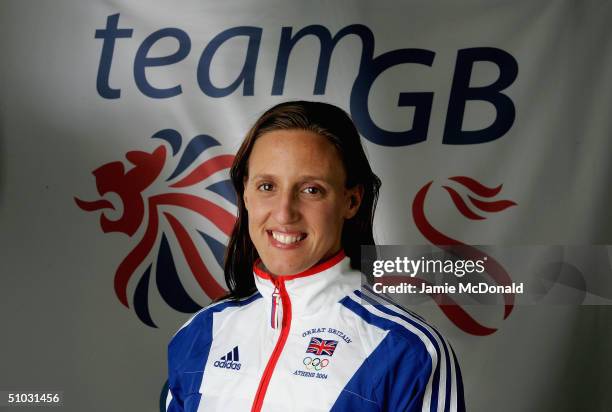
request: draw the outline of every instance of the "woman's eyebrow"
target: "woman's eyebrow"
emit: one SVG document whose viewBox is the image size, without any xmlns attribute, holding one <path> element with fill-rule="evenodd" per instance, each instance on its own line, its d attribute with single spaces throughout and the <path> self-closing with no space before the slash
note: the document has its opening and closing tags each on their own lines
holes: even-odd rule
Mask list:
<svg viewBox="0 0 612 412">
<path fill-rule="evenodd" d="M 330 182 L 330 180 L 322 176 L 310 175 L 302 175 L 301 177 L 300 175 L 300 180 L 304 181 L 311 180 L 318 180 L 324 182 Z"/>
<path fill-rule="evenodd" d="M 269 180 L 274 179 L 274 176 L 269 174 L 257 174 L 251 177 L 254 180 Z"/>
<path fill-rule="evenodd" d="M 330 183 L 330 179 L 327 178 L 323 176 L 311 175 L 300 175 L 298 178 L 299 181 L 306 181 L 317 180 L 323 182 Z M 257 174 L 252 177 L 253 180 L 274 180 L 279 177 L 274 175 L 268 174 Z"/>
</svg>

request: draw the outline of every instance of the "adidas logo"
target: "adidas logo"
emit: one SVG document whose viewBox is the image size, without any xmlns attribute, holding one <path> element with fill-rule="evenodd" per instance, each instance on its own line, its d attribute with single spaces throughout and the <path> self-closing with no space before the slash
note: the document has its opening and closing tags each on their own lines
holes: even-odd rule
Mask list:
<svg viewBox="0 0 612 412">
<path fill-rule="evenodd" d="M 232 351 L 228 352 L 228 353 L 220 358 L 220 360 L 215 361 L 213 365 L 216 367 L 229 369 L 240 370 L 241 366 L 239 362 L 239 353 L 238 346 L 235 346 Z"/>
</svg>

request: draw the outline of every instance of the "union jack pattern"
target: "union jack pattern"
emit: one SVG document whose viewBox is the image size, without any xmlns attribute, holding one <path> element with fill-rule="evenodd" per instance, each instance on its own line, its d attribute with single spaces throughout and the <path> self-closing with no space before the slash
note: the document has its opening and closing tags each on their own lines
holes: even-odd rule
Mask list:
<svg viewBox="0 0 612 412">
<path fill-rule="evenodd" d="M 318 356 L 323 355 L 332 356 L 337 346 L 338 341 L 332 340 L 326 340 L 316 337 L 312 337 L 309 344 L 307 350 L 306 348 L 306 353 L 312 353 Z"/>
</svg>

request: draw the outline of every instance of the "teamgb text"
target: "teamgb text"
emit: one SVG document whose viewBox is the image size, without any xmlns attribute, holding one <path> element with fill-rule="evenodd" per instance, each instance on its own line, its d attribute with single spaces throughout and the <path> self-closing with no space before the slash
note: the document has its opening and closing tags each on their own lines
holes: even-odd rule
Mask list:
<svg viewBox="0 0 612 412">
<path fill-rule="evenodd" d="M 387 130 L 375 124 L 368 110 L 368 96 L 377 78 L 388 69 L 403 64 L 417 64 L 431 67 L 434 63 L 435 52 L 427 49 L 409 48 L 393 50 L 374 56 L 374 34 L 367 26 L 360 24 L 345 26 L 333 36 L 324 25 L 309 25 L 294 33 L 292 27 L 282 27 L 280 41 L 270 95 L 283 95 L 290 55 L 295 45 L 305 36 L 316 36 L 321 46 L 313 93 L 319 96 L 325 94 L 332 53 L 339 41 L 347 35 L 357 36 L 361 40 L 362 48 L 359 70 L 350 94 L 350 112 L 362 136 L 379 145 L 392 146 L 404 146 L 426 141 L 434 92 L 399 92 L 397 107 L 414 107 L 414 113 L 411 128 L 400 131 Z M 458 50 L 455 65 L 442 140 L 443 144 L 459 145 L 485 143 L 498 139 L 510 130 L 515 120 L 514 102 L 502 92 L 514 82 L 518 74 L 518 63 L 511 54 L 501 49 L 490 47 L 473 47 Z M 197 82 L 202 92 L 209 97 L 220 98 L 230 95 L 241 88 L 243 96 L 253 96 L 255 92 L 255 76 L 263 28 L 254 26 L 240 26 L 226 29 L 218 34 L 203 48 L 196 70 Z M 183 92 L 180 84 L 164 88 L 155 87 L 147 80 L 146 69 L 150 67 L 170 66 L 184 60 L 191 52 L 191 39 L 186 32 L 178 28 L 163 28 L 148 35 L 140 45 L 134 57 L 133 68 L 134 81 L 139 91 L 146 96 L 157 99 L 173 98 Z M 95 38 L 102 40 L 101 55 L 97 75 L 97 92 L 104 99 L 118 99 L 121 95 L 121 85 L 110 85 L 109 80 L 116 40 L 132 37 L 133 28 L 119 28 L 119 13 L 107 16 L 106 27 L 95 31 Z M 210 74 L 211 63 L 218 49 L 227 41 L 236 37 L 246 37 L 248 41 L 242 69 L 234 81 L 228 86 L 220 87 L 213 85 Z M 495 109 L 496 115 L 491 125 L 479 130 L 461 130 L 467 101 L 482 101 L 490 103 Z M 496 65 L 499 70 L 499 76 L 493 83 L 482 86 L 469 86 L 473 67 L 476 62 L 487 62 Z M 149 52 L 155 43 L 166 38 L 174 39 L 178 44 L 177 50 L 170 55 L 153 57 L 149 56 Z"/>
</svg>

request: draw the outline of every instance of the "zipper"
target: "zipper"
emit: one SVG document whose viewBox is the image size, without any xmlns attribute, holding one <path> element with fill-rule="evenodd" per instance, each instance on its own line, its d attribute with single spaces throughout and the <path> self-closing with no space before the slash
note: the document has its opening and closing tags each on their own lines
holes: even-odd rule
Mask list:
<svg viewBox="0 0 612 412">
<path fill-rule="evenodd" d="M 291 303 L 283 280 L 278 277 L 271 278 L 275 286 L 272 296 L 272 307 L 271 322 L 274 329 L 278 328 L 279 322 L 281 326 L 280 334 L 272 353 L 269 359 L 259 384 L 254 400 L 251 411 L 258 412 L 261 410 L 268 386 L 278 360 L 286 342 L 291 324 Z M 279 313 L 279 306 L 282 311 L 282 317 Z"/>
<path fill-rule="evenodd" d="M 280 294 L 277 287 L 275 285 L 275 289 L 272 295 L 271 318 L 271 327 L 274 329 L 278 329 L 280 325 L 280 320 L 282 319 L 281 308 L 281 301 Z"/>
</svg>

